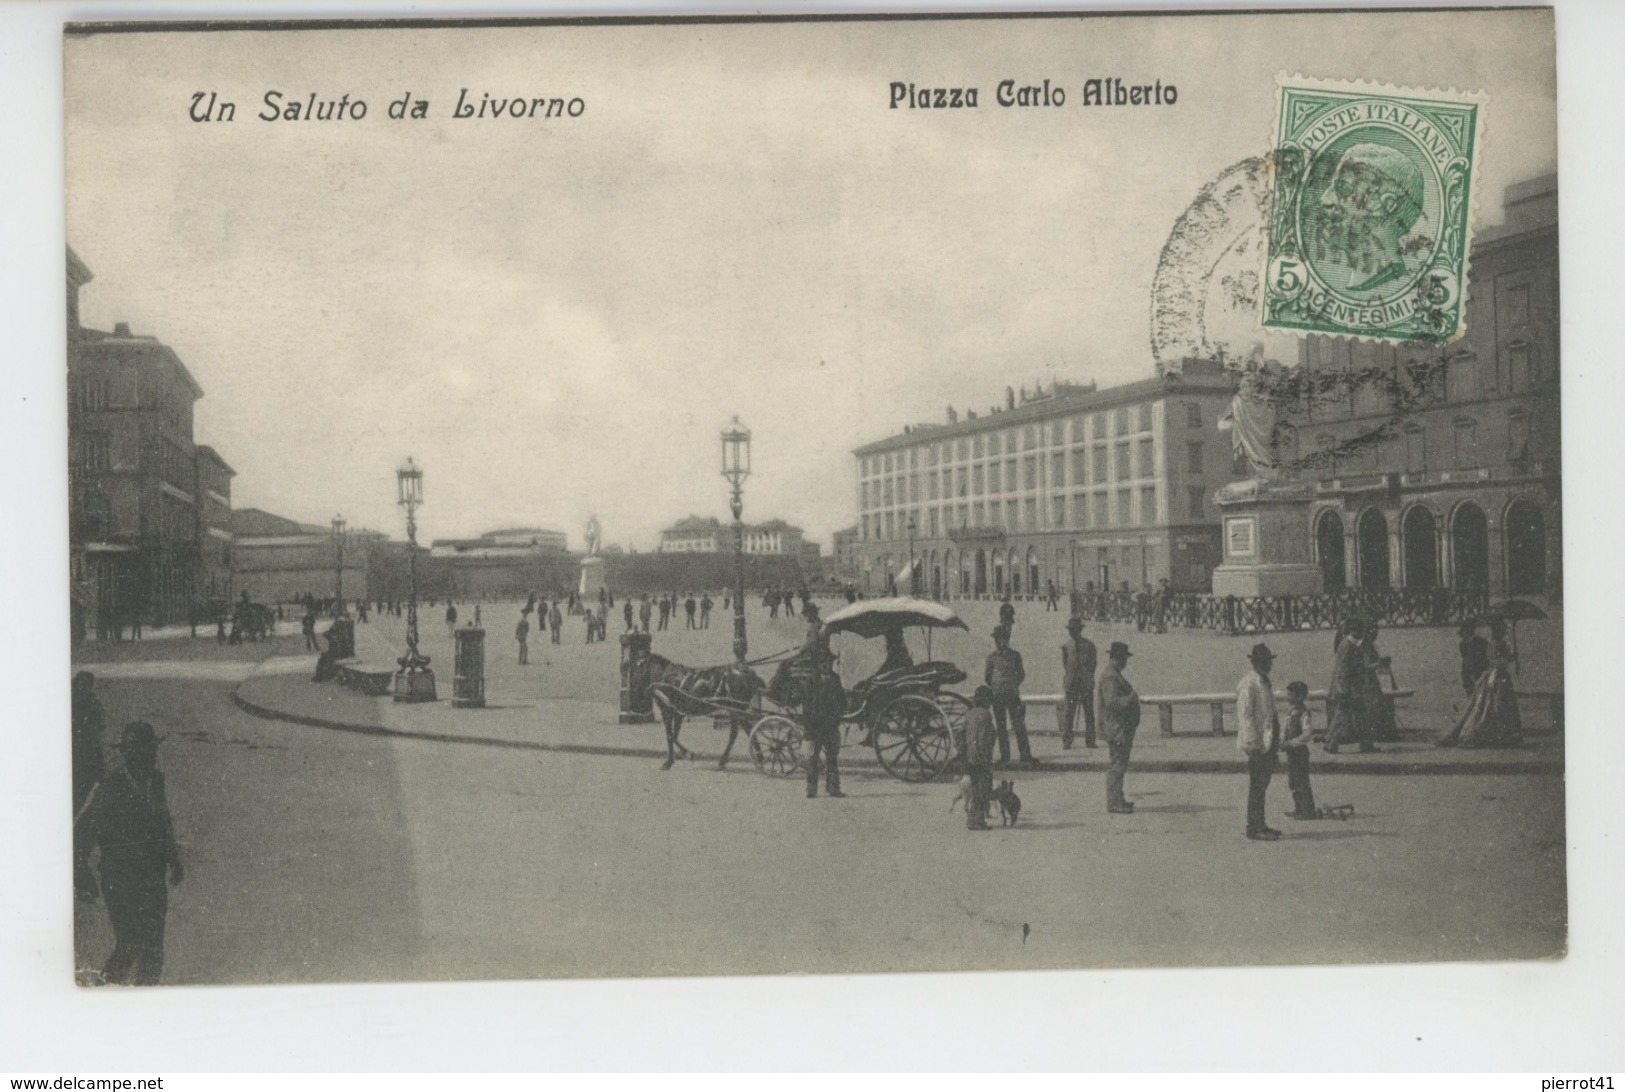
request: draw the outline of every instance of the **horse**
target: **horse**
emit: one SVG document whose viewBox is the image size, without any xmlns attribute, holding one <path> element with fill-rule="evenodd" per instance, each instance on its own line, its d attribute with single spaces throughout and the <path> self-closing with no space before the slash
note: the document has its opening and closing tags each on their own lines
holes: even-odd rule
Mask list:
<svg viewBox="0 0 1625 1092">
<path fill-rule="evenodd" d="M 722 712 L 729 713 L 729 738 L 716 768 L 725 769 L 740 730 L 749 728 L 750 706 L 763 688 L 762 680 L 746 665 L 736 664 L 705 668 L 691 668 L 671 661 L 657 654 L 651 654 L 648 659 L 652 700 L 660 711 L 664 723 L 668 754 L 661 770 L 670 770 L 679 755 L 691 759 L 697 756 L 679 742 L 678 738 L 684 717 L 712 716 Z"/>
</svg>

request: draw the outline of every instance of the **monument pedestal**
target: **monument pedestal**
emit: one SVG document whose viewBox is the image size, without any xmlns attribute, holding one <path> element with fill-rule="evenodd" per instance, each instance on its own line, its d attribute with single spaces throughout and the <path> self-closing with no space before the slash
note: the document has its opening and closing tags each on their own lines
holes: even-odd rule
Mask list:
<svg viewBox="0 0 1625 1092">
<path fill-rule="evenodd" d="M 604 562 L 600 556 L 593 555 L 582 558 L 578 593 L 583 604 L 595 603 L 601 590 L 605 587 Z"/>
<path fill-rule="evenodd" d="M 1256 597 L 1318 594 L 1323 591 L 1322 574 L 1312 559 L 1309 514 L 1313 493 L 1308 485 L 1300 483 L 1275 483 L 1252 480 L 1225 485 L 1214 499 L 1222 513 L 1224 559 L 1212 574 L 1212 591 L 1215 596 Z"/>
</svg>

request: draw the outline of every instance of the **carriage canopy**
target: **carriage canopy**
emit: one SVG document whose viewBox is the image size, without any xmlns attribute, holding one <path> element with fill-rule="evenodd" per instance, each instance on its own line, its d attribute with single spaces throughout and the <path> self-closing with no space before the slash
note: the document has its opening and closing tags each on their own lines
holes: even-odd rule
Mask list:
<svg viewBox="0 0 1625 1092">
<path fill-rule="evenodd" d="M 951 609 L 933 601 L 910 597 L 894 597 L 870 600 L 862 600 L 838 609 L 827 616 L 823 628 L 823 634 L 851 633 L 864 638 L 871 638 L 905 627 L 954 628 L 969 629 L 968 625 Z"/>
</svg>

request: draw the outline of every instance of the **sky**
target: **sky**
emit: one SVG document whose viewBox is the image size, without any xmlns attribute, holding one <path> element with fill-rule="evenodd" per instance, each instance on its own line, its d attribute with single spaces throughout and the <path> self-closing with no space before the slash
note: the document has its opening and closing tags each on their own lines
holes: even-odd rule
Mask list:
<svg viewBox="0 0 1625 1092">
<path fill-rule="evenodd" d="M 323 524 L 338 512 L 352 524 L 402 534 L 393 471 L 410 454 L 426 472 L 421 538 L 458 537 L 518 524 L 564 529 L 577 549 L 589 514 L 599 516 L 607 543 L 653 550 L 660 528 L 688 514 L 727 516 L 717 434 L 735 413 L 752 430 L 755 473 L 746 486 L 746 519 L 786 518 L 819 539 L 856 521 L 853 448 L 956 408 L 986 410 L 1013 387 L 1061 379 L 1110 385 L 1151 375 L 1150 291 L 1164 243 L 1204 185 L 1270 145 L 1278 73 L 1487 93 L 1478 219 L 1495 223 L 1504 186 L 1556 168 L 1550 15 L 1539 12 L 1417 14 L 1332 14 L 963 21 L 122 34 L 70 38 L 65 47 L 68 242 L 96 276 L 81 295 L 84 322 L 106 330 L 120 320 L 171 345 L 203 388 L 195 431 L 237 470 L 233 502 Z M 582 98 L 578 119 L 453 119 L 460 89 L 470 95 Z M 367 101 L 361 121 L 259 121 L 266 91 Z M 1083 108 L 1082 81 L 1104 76 L 1178 86 L 1173 107 Z M 978 110 L 889 109 L 891 82 L 979 89 Z M 1002 79 L 1066 89 L 1063 107 L 1000 108 L 995 89 Z M 1234 316 L 1225 340 L 1291 359 L 1291 343 L 1257 336 L 1249 315 Z M 236 102 L 236 121 L 199 124 L 187 118 L 194 91 Z M 404 94 L 430 102 L 427 120 L 390 120 L 385 108 Z"/>
</svg>

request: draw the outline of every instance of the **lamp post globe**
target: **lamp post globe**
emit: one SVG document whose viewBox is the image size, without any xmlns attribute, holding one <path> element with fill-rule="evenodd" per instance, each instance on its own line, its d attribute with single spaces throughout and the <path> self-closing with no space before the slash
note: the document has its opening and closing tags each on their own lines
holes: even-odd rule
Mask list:
<svg viewBox="0 0 1625 1092">
<path fill-rule="evenodd" d="M 742 488 L 744 480 L 751 474 L 751 432 L 735 416 L 721 434 L 721 473 L 731 486 L 730 506 L 734 521 L 734 636 L 733 649 L 736 662 L 744 663 L 747 653 L 746 624 L 744 602 L 743 540 L 744 528 L 742 521 L 743 501 Z"/>
</svg>

